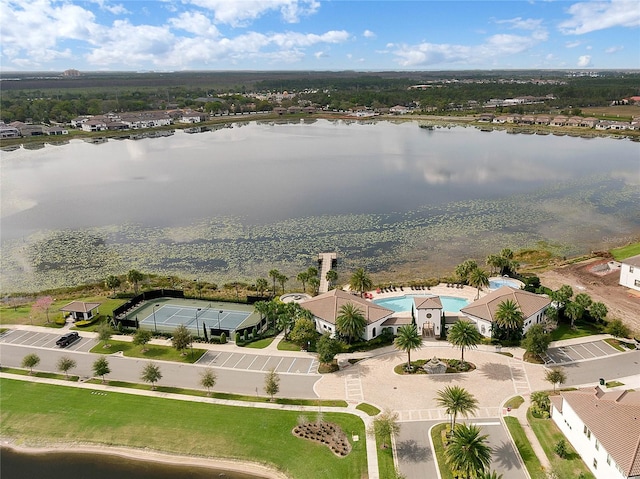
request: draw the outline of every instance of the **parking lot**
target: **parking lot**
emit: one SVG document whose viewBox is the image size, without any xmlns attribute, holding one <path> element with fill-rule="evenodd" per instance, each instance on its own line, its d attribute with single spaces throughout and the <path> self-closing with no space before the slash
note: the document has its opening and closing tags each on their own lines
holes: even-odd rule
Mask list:
<svg viewBox="0 0 640 479">
<path fill-rule="evenodd" d="M 307 358 L 280 356 L 248 354 L 228 352 L 208 351 L 198 360 L 197 364 L 215 367 L 233 369 L 252 371 L 267 371 L 273 369 L 278 373 L 301 374 L 316 374 L 318 365 L 318 361 L 314 358 L 309 357 Z"/>
<path fill-rule="evenodd" d="M 592 342 L 578 344 L 570 346 L 564 346 L 556 348 L 550 348 L 544 358 L 546 364 L 559 364 L 604 357 L 614 354 L 621 353 L 605 341 L 600 340 Z"/>
<path fill-rule="evenodd" d="M 67 331 L 55 333 L 47 333 L 27 331 L 17 330 L 9 330 L 0 336 L 0 343 L 12 344 L 17 345 L 43 348 L 60 349 L 55 342 Z M 87 352 L 98 343 L 94 338 L 85 338 L 81 336 L 79 340 L 71 344 L 63 349 L 71 351 Z"/>
</svg>

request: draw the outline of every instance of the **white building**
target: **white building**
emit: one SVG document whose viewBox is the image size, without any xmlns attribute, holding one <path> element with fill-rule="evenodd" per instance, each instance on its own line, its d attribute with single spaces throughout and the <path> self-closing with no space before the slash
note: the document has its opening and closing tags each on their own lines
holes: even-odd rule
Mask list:
<svg viewBox="0 0 640 479">
<path fill-rule="evenodd" d="M 460 312 L 470 320 L 475 322 L 481 334 L 486 337 L 491 337 L 491 331 L 492 325 L 495 320 L 495 316 L 500 304 L 508 300 L 512 301 L 518 306 L 524 317 L 523 334 L 534 324 L 542 323 L 545 319 L 545 312 L 551 303 L 550 299 L 546 296 L 537 294 L 507 286 L 503 286 L 498 289 L 475 301 L 469 305 L 460 309 Z"/>
<path fill-rule="evenodd" d="M 551 396 L 551 417 L 597 479 L 640 479 L 640 392 L 622 391 L 604 392 L 598 387 L 588 389 L 563 392 L 558 396 Z"/>
<path fill-rule="evenodd" d="M 322 334 L 329 332 L 333 338 L 336 334 L 336 319 L 340 314 L 341 307 L 349 303 L 357 307 L 364 316 L 366 320 L 366 327 L 362 339 L 366 340 L 370 340 L 378 336 L 382 331 L 383 327 L 382 323 L 391 317 L 395 312 L 358 296 L 338 289 L 335 289 L 300 303 L 301 307 L 308 310 L 313 314 L 317 331 Z"/>
<path fill-rule="evenodd" d="M 640 292 L 640 254 L 626 259 L 621 262 L 620 279 L 619 284 Z"/>
</svg>

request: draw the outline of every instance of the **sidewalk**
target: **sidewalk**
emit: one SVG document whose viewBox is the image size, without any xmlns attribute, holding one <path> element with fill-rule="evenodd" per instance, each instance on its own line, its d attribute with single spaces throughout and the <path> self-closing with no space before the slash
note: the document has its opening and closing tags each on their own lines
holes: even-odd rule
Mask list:
<svg viewBox="0 0 640 479">
<path fill-rule="evenodd" d="M 548 458 L 543 449 L 537 437 L 529 424 L 526 416 L 528 410 L 531 405 L 530 394 L 521 395 L 525 401 L 519 408 L 511 410 L 508 414 L 509 416 L 517 418 L 523 429 L 527 438 L 535 454 L 538 458 L 543 468 L 549 472 L 551 469 L 551 465 Z"/>
</svg>

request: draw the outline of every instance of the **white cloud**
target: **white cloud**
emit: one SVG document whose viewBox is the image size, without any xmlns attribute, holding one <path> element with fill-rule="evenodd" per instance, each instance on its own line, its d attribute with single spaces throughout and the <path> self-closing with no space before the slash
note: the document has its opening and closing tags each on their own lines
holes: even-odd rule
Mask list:
<svg viewBox="0 0 640 479">
<path fill-rule="evenodd" d="M 169 23 L 174 27 L 202 37 L 213 38 L 220 36 L 217 29 L 206 16 L 198 12 L 184 12 L 177 17 L 170 19 Z"/>
<path fill-rule="evenodd" d="M 376 34 L 372 31 L 367 29 L 363 32 L 363 36 L 366 38 L 375 38 L 376 36 Z"/>
<path fill-rule="evenodd" d="M 91 2 L 96 4 L 103 10 L 107 11 L 112 14 L 117 15 L 122 15 L 131 13 L 121 4 L 113 4 L 107 3 L 107 0 L 90 0 Z"/>
<path fill-rule="evenodd" d="M 505 24 L 513 29 L 534 30 L 538 30 L 542 28 L 542 19 L 522 19 L 521 17 L 517 17 L 512 19 L 496 20 L 495 21 L 496 24 Z"/>
<path fill-rule="evenodd" d="M 605 48 L 605 53 L 610 54 L 611 54 L 624 50 L 624 46 L 620 45 L 616 46 L 613 46 L 606 49 Z"/>
<path fill-rule="evenodd" d="M 183 0 L 186 2 L 213 11 L 216 22 L 221 23 L 228 24 L 235 27 L 246 26 L 252 21 L 271 11 L 279 11 L 284 21 L 291 23 L 297 23 L 301 16 L 307 16 L 316 12 L 321 4 L 316 0 L 245 0 L 241 1 L 235 0 Z"/>
<path fill-rule="evenodd" d="M 590 67 L 592 66 L 591 61 L 591 56 L 589 55 L 583 55 L 578 58 L 577 66 L 581 68 L 585 68 Z"/>
<path fill-rule="evenodd" d="M 640 9 L 637 0 L 612 0 L 608 1 L 597 1 L 576 3 L 570 6 L 567 11 L 571 18 L 559 24 L 560 31 L 565 34 L 574 34 L 579 35 L 599 30 L 615 27 L 636 27 L 640 26 Z"/>
<path fill-rule="evenodd" d="M 315 58 L 318 59 L 324 58 L 328 58 L 330 56 L 325 52 L 321 51 L 317 51 L 319 52 L 314 53 Z"/>
<path fill-rule="evenodd" d="M 565 47 L 568 48 L 574 48 L 580 45 L 582 43 L 579 41 L 572 41 L 574 42 L 569 42 L 565 43 Z"/>
</svg>

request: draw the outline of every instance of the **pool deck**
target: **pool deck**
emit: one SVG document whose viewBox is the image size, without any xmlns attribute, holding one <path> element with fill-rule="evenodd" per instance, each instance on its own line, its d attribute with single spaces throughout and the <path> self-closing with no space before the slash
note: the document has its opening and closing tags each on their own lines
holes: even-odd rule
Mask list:
<svg viewBox="0 0 640 479">
<path fill-rule="evenodd" d="M 411 287 L 405 286 L 403 291 L 396 286 L 396 292 L 383 292 L 377 293 L 375 289 L 369 292 L 374 300 L 381 299 L 390 299 L 406 295 L 421 296 L 437 295 L 438 296 L 448 296 L 462 298 L 472 302 L 476 300 L 477 291 L 475 287 L 465 286 L 463 288 L 447 287 L 446 283 L 440 283 L 440 284 L 429 289 L 419 290 L 412 290 Z M 490 291 L 486 289 L 480 292 L 480 297 L 482 297 Z"/>
</svg>

